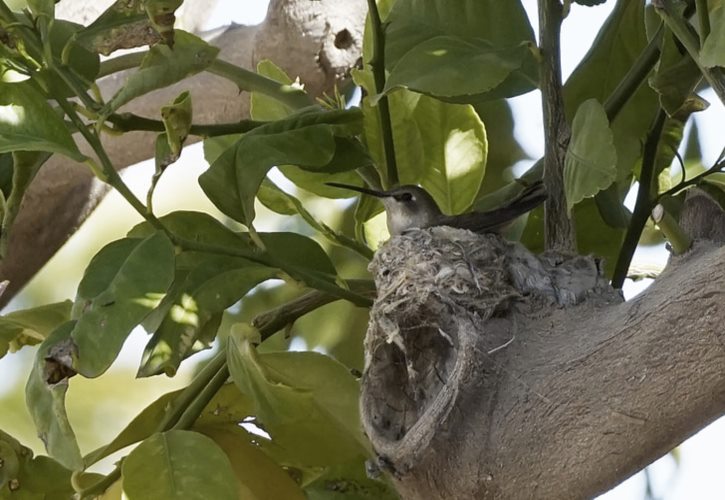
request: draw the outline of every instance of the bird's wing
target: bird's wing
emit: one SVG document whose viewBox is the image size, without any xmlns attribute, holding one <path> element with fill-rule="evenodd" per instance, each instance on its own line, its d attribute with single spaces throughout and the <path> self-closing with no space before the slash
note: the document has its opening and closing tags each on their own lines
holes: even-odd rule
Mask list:
<svg viewBox="0 0 725 500">
<path fill-rule="evenodd" d="M 473 212 L 456 216 L 445 216 L 441 225 L 467 229 L 478 233 L 496 232 L 502 229 L 518 217 L 543 203 L 547 196 L 546 192 L 541 182 L 537 182 L 524 189 L 518 196 L 502 207 L 486 212 Z"/>
</svg>

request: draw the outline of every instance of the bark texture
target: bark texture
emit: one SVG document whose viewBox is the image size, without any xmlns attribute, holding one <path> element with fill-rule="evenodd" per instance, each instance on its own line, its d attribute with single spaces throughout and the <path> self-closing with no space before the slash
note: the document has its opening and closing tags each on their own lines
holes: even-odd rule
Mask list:
<svg viewBox="0 0 725 500">
<path fill-rule="evenodd" d="M 271 2 L 267 20 L 258 26 L 233 25 L 204 38 L 221 48 L 220 59 L 252 70 L 260 59 L 270 58 L 294 77 L 299 75 L 309 93 L 315 97 L 331 91 L 334 83 L 356 64 L 361 54 L 362 32 L 366 10 L 365 0 L 324 1 L 306 0 L 278 0 Z M 94 209 L 106 193 L 105 187 L 96 182 L 86 167 L 55 155 L 41 170 L 29 188 L 11 233 L 7 257 L 0 264 L 0 281 L 9 280 L 9 285 L 0 298 L 0 306 L 6 304 L 58 250 Z M 194 101 L 194 123 L 214 123 L 233 122 L 248 117 L 248 96 L 228 81 L 216 76 L 203 73 L 174 86 L 151 93 L 120 109 L 151 118 L 160 118 L 160 107 L 169 102 L 184 90 L 189 90 Z M 132 132 L 120 136 L 104 137 L 104 144 L 113 163 L 119 170 L 152 157 L 156 133 Z M 88 23 L 102 9 L 100 4 L 91 9 L 81 2 L 61 2 L 67 10 L 59 11 L 58 17 Z M 187 0 L 184 5 L 189 12 L 184 28 L 197 28 L 212 5 L 200 0 Z M 99 82 L 104 97 L 108 98 L 125 82 L 126 74 L 117 74 Z M 198 141 L 200 137 L 190 137 L 187 144 Z"/>
<path fill-rule="evenodd" d="M 379 291 L 366 341 L 366 361 L 361 404 L 364 427 L 377 453 L 377 467 L 390 473 L 403 499 L 467 498 L 538 499 L 589 498 L 608 490 L 725 413 L 725 284 L 722 211 L 704 197 L 695 197 L 684 211 L 692 232 L 701 238 L 687 254 L 672 258 L 666 270 L 646 292 L 626 303 L 601 278 L 596 260 L 552 254 L 537 256 L 494 235 L 478 235 L 448 228 L 414 231 L 391 239 L 377 254 L 372 265 Z"/>
</svg>

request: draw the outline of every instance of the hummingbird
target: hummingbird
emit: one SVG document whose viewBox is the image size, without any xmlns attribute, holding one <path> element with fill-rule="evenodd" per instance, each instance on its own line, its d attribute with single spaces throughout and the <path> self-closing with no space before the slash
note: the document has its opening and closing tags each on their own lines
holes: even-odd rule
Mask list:
<svg viewBox="0 0 725 500">
<path fill-rule="evenodd" d="M 519 216 L 533 209 L 543 202 L 547 197 L 542 181 L 537 181 L 527 187 L 517 196 L 502 207 L 488 211 L 475 211 L 458 215 L 447 215 L 442 212 L 430 194 L 423 188 L 413 185 L 405 185 L 384 191 L 333 182 L 325 183 L 331 186 L 355 191 L 377 197 L 382 201 L 386 211 L 388 229 L 391 236 L 398 235 L 407 230 L 415 228 L 421 229 L 436 226 L 447 226 L 469 230 L 479 233 L 489 233 L 498 232 Z"/>
</svg>

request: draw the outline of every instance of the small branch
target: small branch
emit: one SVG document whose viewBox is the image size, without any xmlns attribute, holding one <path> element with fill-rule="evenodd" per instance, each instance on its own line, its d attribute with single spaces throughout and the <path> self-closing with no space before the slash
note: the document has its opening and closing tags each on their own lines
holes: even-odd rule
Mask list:
<svg viewBox="0 0 725 500">
<path fill-rule="evenodd" d="M 572 223 L 567 214 L 563 179 L 564 157 L 570 137 L 570 131 L 564 113 L 564 105 L 562 93 L 560 51 L 560 31 L 562 19 L 562 6 L 558 0 L 538 0 L 539 12 L 540 38 L 542 57 L 540 65 L 540 81 L 542 96 L 542 105 L 544 121 L 545 151 L 543 170 L 544 184 L 549 195 L 545 203 L 545 249 L 566 252 L 574 252 L 576 248 L 574 229 Z"/>
<path fill-rule="evenodd" d="M 112 74 L 138 67 L 148 52 L 149 51 L 138 51 L 111 58 L 101 62 L 98 76 L 95 78 L 99 79 Z"/>
<path fill-rule="evenodd" d="M 259 330 L 263 341 L 281 329 L 295 321 L 299 318 L 318 308 L 335 301 L 340 298 L 327 293 L 316 290 L 307 293 L 279 307 L 258 315 L 252 321 L 252 325 Z M 375 286 L 371 280 L 348 280 L 348 285 L 354 292 L 366 297 L 375 298 Z"/>
<path fill-rule="evenodd" d="M 622 289 L 629 267 L 632 258 L 647 220 L 653 208 L 652 187 L 655 180 L 654 169 L 657 150 L 666 117 L 665 111 L 660 109 L 647 136 L 644 146 L 642 164 L 636 201 L 633 213 L 616 263 L 611 285 L 616 289 Z"/>
<path fill-rule="evenodd" d="M 667 196 L 673 196 L 683 189 L 697 184 L 706 177 L 714 173 L 723 173 L 724 171 L 725 163 L 720 162 L 717 163 L 707 170 L 695 176 L 688 180 L 684 180 L 672 188 L 658 196 L 658 200 Z M 683 176 L 685 172 L 683 168 Z"/>
<path fill-rule="evenodd" d="M 658 204 L 653 208 L 651 216 L 653 220 L 658 226 L 669 243 L 674 255 L 680 255 L 686 252 L 692 245 L 692 240 L 682 229 L 672 215 L 666 211 L 664 205 Z"/>
<path fill-rule="evenodd" d="M 192 124 L 190 130 L 189 134 L 203 137 L 212 137 L 237 133 L 244 133 L 267 123 L 267 122 L 252 120 L 240 120 L 240 122 L 213 124 Z M 114 130 L 119 132 L 138 131 L 165 132 L 163 121 L 152 119 L 129 113 L 122 113 L 120 114 L 113 114 L 105 119 L 114 125 Z"/>
<path fill-rule="evenodd" d="M 660 48 L 664 33 L 663 25 L 661 24 L 656 32 L 620 82 L 605 101 L 603 105 L 610 123 L 616 118 L 622 108 L 626 103 L 634 94 L 645 80 L 658 60 L 661 52 Z"/>
<path fill-rule="evenodd" d="M 255 91 L 269 96 L 285 104 L 293 109 L 300 109 L 314 105 L 309 96 L 301 89 L 290 85 L 283 84 L 220 59 L 215 59 L 207 69 L 208 72 L 222 77 L 235 83 L 240 89 L 251 92 Z"/>
<path fill-rule="evenodd" d="M 369 16 L 372 29 L 372 36 L 373 54 L 369 63 L 374 77 L 376 94 L 381 94 L 385 86 L 385 66 L 384 61 L 385 39 L 379 12 L 375 0 L 368 0 Z M 379 99 L 378 104 L 385 161 L 386 165 L 388 187 L 399 183 L 392 128 L 388 97 L 384 96 Z"/>
<path fill-rule="evenodd" d="M 124 182 L 113 166 L 99 139 L 82 121 L 71 104 L 64 98 L 59 96 L 55 96 L 56 101 L 86 140 L 98 157 L 101 163 L 102 171 L 106 178 L 104 180 L 121 194 L 124 199 L 148 222 L 155 228 L 159 230 L 163 230 L 168 233 L 157 218 L 148 212 L 147 208 L 133 193 Z"/>
</svg>

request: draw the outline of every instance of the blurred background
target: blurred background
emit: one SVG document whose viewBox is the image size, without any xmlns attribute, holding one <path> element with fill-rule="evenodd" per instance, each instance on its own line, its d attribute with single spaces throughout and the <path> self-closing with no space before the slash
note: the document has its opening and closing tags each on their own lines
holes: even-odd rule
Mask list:
<svg viewBox="0 0 725 500">
<path fill-rule="evenodd" d="M 164 393 L 186 385 L 199 362 L 210 357 L 208 352 L 198 354 L 185 363 L 174 379 L 162 376 L 136 380 L 135 373 L 148 335 L 138 328 L 126 343 L 120 357 L 109 372 L 95 380 L 73 378 L 67 402 L 69 416 L 75 427 L 82 452 L 87 452 L 112 439 L 141 409 Z M 668 500 L 725 499 L 725 421 L 724 417 L 696 434 L 677 449 L 600 498 L 606 500 L 639 500 L 644 498 Z M 4 312 L 73 298 L 85 266 L 96 252 L 107 243 L 122 236 L 141 219 L 117 194 L 111 193 L 82 227 Z M 290 342 L 279 335 L 271 340 L 270 349 L 320 349 L 335 356 L 349 366 L 363 368 L 359 350 L 344 347 L 361 344 L 367 322 L 367 311 L 341 303 L 328 306 L 295 323 Z M 24 387 L 34 354 L 31 348 L 0 358 L 0 427 L 40 454 L 44 452 L 24 403 Z M 225 219 L 205 197 L 196 179 L 207 168 L 200 143 L 185 148 L 181 159 L 166 171 L 156 191 L 155 208 L 160 215 L 178 209 L 206 211 L 219 218 Z M 563 79 L 570 74 L 586 52 L 614 3 L 610 0 L 601 6 L 584 7 L 574 4 L 562 30 Z M 519 174 L 543 154 L 543 126 L 538 91 L 509 100 L 514 116 L 516 137 L 529 159 L 520 161 L 513 169 Z M 721 125 L 725 120 L 725 108 L 709 90 L 702 95 L 712 105 L 695 117 L 703 160 L 706 167 L 713 163 L 724 146 Z M 268 0 L 219 0 L 206 19 L 203 29 L 210 30 L 230 23 L 255 24 L 264 21 Z M 277 285 L 269 282 L 258 288 L 251 300 L 230 309 L 227 321 L 241 321 L 286 299 Z M 299 217 L 279 217 L 258 207 L 257 229 L 262 230 L 292 230 L 311 233 Z M 125 170 L 124 178 L 140 198 L 145 196 L 154 168 L 151 160 Z M 663 244 L 639 248 L 632 265 L 644 268 L 662 268 L 668 259 Z M 340 213 L 314 198 L 306 199 L 303 193 L 295 193 L 311 205 L 309 210 L 333 226 L 339 226 L 340 221 L 330 220 L 330 215 Z M 343 276 L 356 276 L 364 271 L 364 261 L 344 255 L 348 268 L 339 269 Z M 630 298 L 643 290 L 650 283 L 647 279 L 625 285 L 625 295 Z M 523 0 L 533 26 L 537 32 L 536 0 Z M 274 179 L 284 189 L 284 179 L 277 175 Z M 359 343 L 350 342 L 350 334 L 359 337 Z M 346 252 L 326 247 L 328 251 Z M 283 294 L 295 294 L 294 289 Z"/>
</svg>

